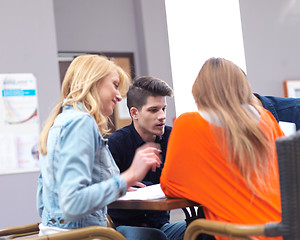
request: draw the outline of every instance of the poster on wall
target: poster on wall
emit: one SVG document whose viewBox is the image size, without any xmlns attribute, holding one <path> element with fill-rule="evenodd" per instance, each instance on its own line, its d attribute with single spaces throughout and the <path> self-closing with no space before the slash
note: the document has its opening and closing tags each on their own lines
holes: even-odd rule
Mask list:
<svg viewBox="0 0 300 240">
<path fill-rule="evenodd" d="M 39 170 L 38 154 L 37 147 L 39 131 L 38 106 L 36 82 L 35 76 L 31 73 L 0 74 L 0 145 L 0 174 L 16 173 L 20 172 L 37 171 Z"/>
</svg>

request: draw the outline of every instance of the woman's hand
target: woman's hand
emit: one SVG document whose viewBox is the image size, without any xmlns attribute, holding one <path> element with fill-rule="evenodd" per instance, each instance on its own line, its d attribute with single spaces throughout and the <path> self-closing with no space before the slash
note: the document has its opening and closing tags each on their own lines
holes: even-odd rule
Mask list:
<svg viewBox="0 0 300 240">
<path fill-rule="evenodd" d="M 140 188 L 146 187 L 146 185 L 141 182 L 137 182 L 133 184 L 134 185 L 130 187 L 126 190 L 130 192 L 132 191 L 135 191 Z"/>
</svg>

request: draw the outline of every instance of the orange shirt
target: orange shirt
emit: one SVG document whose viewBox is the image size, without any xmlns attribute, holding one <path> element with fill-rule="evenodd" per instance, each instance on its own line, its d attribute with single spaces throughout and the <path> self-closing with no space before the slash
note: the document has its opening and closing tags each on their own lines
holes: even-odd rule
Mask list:
<svg viewBox="0 0 300 240">
<path fill-rule="evenodd" d="M 161 176 L 161 186 L 166 196 L 173 197 L 186 198 L 200 203 L 203 207 L 206 218 L 213 220 L 244 224 L 260 224 L 272 221 L 281 221 L 281 211 L 279 181 L 277 159 L 271 159 L 277 171 L 269 174 L 269 180 L 272 185 L 273 191 L 260 191 L 260 187 L 256 186 L 259 190 L 254 192 L 249 188 L 246 182 L 235 166 L 230 165 L 219 147 L 211 128 L 212 124 L 207 121 L 197 112 L 183 113 L 175 122 L 169 139 L 165 164 Z M 259 125 L 263 127 L 262 121 L 266 121 L 267 125 L 263 131 L 267 132 L 272 140 L 273 150 L 276 157 L 275 139 L 284 135 L 272 114 L 262 108 Z"/>
</svg>

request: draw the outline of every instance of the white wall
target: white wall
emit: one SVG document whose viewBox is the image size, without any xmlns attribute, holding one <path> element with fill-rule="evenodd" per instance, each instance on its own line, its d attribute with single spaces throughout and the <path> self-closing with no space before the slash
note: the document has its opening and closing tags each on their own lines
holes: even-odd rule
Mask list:
<svg viewBox="0 0 300 240">
<path fill-rule="evenodd" d="M 25 1 L 21 0 L 1 0 L 0 5 L 0 73 L 33 73 L 37 79 L 39 114 L 41 123 L 48 117 L 49 111 L 57 100 L 59 96 L 59 81 L 57 59 L 56 37 L 54 24 L 53 5 L 51 0 L 29 0 Z M 20 174 L 0 175 L 0 228 L 22 224 L 40 221 L 36 208 L 36 204 L 35 200 L 38 172 Z"/>
<path fill-rule="evenodd" d="M 54 9 L 56 24 L 58 50 L 62 52 L 70 51 L 111 52 L 133 52 L 135 61 L 136 76 L 147 75 L 151 75 L 166 81 L 172 87 L 172 80 L 167 30 L 164 1 L 160 0 L 109 0 L 111 1 L 103 0 L 54 0 Z M 172 121 L 175 116 L 174 100 L 168 98 L 167 124 L 172 125 Z"/>
<path fill-rule="evenodd" d="M 135 23 L 135 17 L 133 1 L 129 0 L 124 1 L 120 0 L 64 0 L 54 0 L 54 10 L 56 26 L 58 49 L 60 51 L 80 51 L 119 52 L 138 52 L 137 47 L 137 41 Z M 137 66 L 139 63 L 139 56 L 135 56 Z M 138 65 L 136 69 L 140 69 Z"/>
<path fill-rule="evenodd" d="M 143 62 L 145 68 L 141 75 L 151 75 L 162 79 L 168 83 L 173 89 L 173 85 L 171 69 L 169 45 L 166 17 L 166 13 L 164 1 L 160 0 L 133 0 L 136 6 L 136 23 L 142 25 L 143 28 L 137 29 L 138 42 L 141 43 L 139 51 L 140 59 L 146 59 Z M 176 116 L 174 98 L 167 97 L 167 125 L 173 125 L 173 121 Z"/>
<path fill-rule="evenodd" d="M 300 52 L 300 2 L 295 0 L 244 0 L 240 0 L 240 4 L 242 23 L 244 42 L 247 70 L 248 78 L 254 91 L 264 95 L 284 96 L 283 87 L 283 81 L 290 79 L 300 79 L 300 62 L 299 58 Z"/>
</svg>

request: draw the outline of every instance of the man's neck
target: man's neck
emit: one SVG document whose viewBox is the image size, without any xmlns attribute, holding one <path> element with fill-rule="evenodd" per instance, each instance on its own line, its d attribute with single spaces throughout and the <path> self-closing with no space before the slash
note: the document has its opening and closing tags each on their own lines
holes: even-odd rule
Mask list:
<svg viewBox="0 0 300 240">
<path fill-rule="evenodd" d="M 143 131 L 134 125 L 134 127 L 137 132 L 140 136 L 145 142 L 155 142 L 157 136 L 155 135 L 143 132 Z"/>
<path fill-rule="evenodd" d="M 147 142 L 155 142 L 156 136 L 157 135 L 149 135 L 141 136 L 140 133 L 139 134 L 144 141 Z"/>
</svg>

